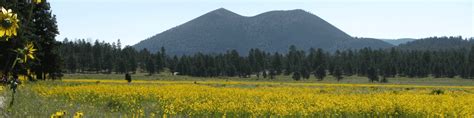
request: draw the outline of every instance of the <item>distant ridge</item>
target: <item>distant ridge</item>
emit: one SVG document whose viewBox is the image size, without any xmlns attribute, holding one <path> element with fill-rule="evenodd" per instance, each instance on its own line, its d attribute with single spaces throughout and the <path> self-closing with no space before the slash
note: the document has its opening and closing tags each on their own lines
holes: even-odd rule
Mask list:
<svg viewBox="0 0 474 118">
<path fill-rule="evenodd" d="M 176 27 L 163 32 L 140 42 L 133 46 L 137 49 L 142 49 L 146 48 L 152 52 L 156 52 L 162 47 L 167 48 L 167 53 L 180 55 L 185 54 L 193 54 L 198 52 L 207 53 L 219 53 L 234 49 L 240 53 L 245 54 L 252 48 L 258 48 L 270 52 L 287 52 L 289 45 L 294 45 L 300 49 L 319 48 L 331 51 L 339 49 L 356 49 L 365 47 L 380 48 L 392 47 L 393 45 L 379 40 L 365 39 L 354 39 L 349 35 L 317 16 L 300 9 L 292 10 L 269 11 L 258 15 L 249 17 L 243 16 L 223 8 L 219 8 L 194 19 Z"/>
<path fill-rule="evenodd" d="M 403 38 L 399 39 L 379 39 L 381 40 L 391 44 L 397 46 L 401 44 L 403 44 L 417 40 L 418 39 L 408 38 Z"/>
<path fill-rule="evenodd" d="M 463 38 L 459 36 L 460 37 L 432 37 L 420 39 L 403 44 L 400 44 L 397 48 L 405 50 L 433 50 L 431 51 L 441 50 L 458 49 L 462 48 L 469 49 L 473 47 L 474 45 L 474 38 L 467 39 L 463 39 Z"/>
</svg>

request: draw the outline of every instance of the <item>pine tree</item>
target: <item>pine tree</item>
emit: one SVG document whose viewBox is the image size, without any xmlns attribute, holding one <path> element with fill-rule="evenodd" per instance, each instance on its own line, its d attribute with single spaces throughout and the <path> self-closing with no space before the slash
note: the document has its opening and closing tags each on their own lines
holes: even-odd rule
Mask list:
<svg viewBox="0 0 474 118">
<path fill-rule="evenodd" d="M 102 62 L 101 57 L 102 59 L 102 55 L 101 46 L 98 40 L 97 39 L 94 43 L 92 51 L 94 59 L 93 57 L 93 67 L 96 72 L 99 73 L 102 68 L 101 66 Z"/>
<path fill-rule="evenodd" d="M 74 56 L 73 55 L 69 55 L 67 61 L 67 66 L 70 73 L 76 73 L 76 63 L 77 63 Z"/>
<path fill-rule="evenodd" d="M 107 71 L 105 72 L 109 74 L 112 72 L 114 64 L 113 66 L 113 50 L 111 49 L 111 45 L 106 45 L 105 48 L 106 46 L 106 50 L 104 50 L 104 57 L 102 63 L 103 61 L 103 70 Z"/>
<path fill-rule="evenodd" d="M 155 56 L 156 62 L 155 60 L 156 64 L 156 69 L 157 73 L 158 73 L 164 69 L 165 65 L 165 61 L 164 57 L 161 52 L 157 52 Z"/>
<path fill-rule="evenodd" d="M 116 72 L 122 74 L 127 72 L 127 65 L 124 59 L 123 58 L 119 58 L 118 60 L 117 58 L 116 71 Z"/>
<path fill-rule="evenodd" d="M 289 49 L 289 51 L 286 57 L 287 61 L 286 59 L 286 64 L 285 75 L 289 75 L 292 71 L 293 72 L 299 71 L 299 67 L 300 65 L 298 64 L 300 59 L 299 60 L 298 51 L 296 48 L 296 47 L 297 46 L 291 45 Z"/>
<path fill-rule="evenodd" d="M 377 81 L 378 83 L 379 79 L 378 74 L 376 69 L 373 67 L 369 67 L 368 71 L 367 72 L 367 76 L 370 82 L 372 82 Z"/>
<path fill-rule="evenodd" d="M 270 70 L 269 74 L 270 78 L 271 79 L 275 79 L 276 73 L 274 70 Z"/>
<path fill-rule="evenodd" d="M 262 73 L 263 78 L 267 78 L 267 73 L 268 72 L 264 71 Z"/>
<path fill-rule="evenodd" d="M 172 73 L 176 72 L 178 63 L 179 61 L 178 57 L 175 55 L 172 59 L 168 61 L 168 67 L 171 73 Z"/>
<path fill-rule="evenodd" d="M 147 60 L 146 64 L 146 68 L 150 76 L 151 75 L 155 73 L 155 63 L 153 59 L 154 58 L 149 57 Z"/>
<path fill-rule="evenodd" d="M 301 74 L 298 72 L 294 72 L 292 76 L 293 80 L 299 81 L 300 79 L 301 81 Z"/>
<path fill-rule="evenodd" d="M 46 75 L 54 76 L 57 75 L 61 75 L 60 61 L 60 57 L 57 53 L 57 49 L 56 47 L 60 44 L 54 39 L 59 33 L 56 23 L 56 18 L 51 12 L 50 5 L 47 1 L 34 5 L 33 16 L 33 29 L 34 27 L 33 33 L 36 40 L 33 40 L 38 48 L 36 55 L 37 61 L 38 59 L 38 64 L 33 65 L 33 70 L 36 74 L 38 79 L 46 79 Z M 27 21 L 30 22 L 32 21 Z"/>
<path fill-rule="evenodd" d="M 340 67 L 336 67 L 334 70 L 333 76 L 335 77 L 338 82 L 344 78 L 342 76 L 343 72 L 342 74 L 342 69 Z"/>
<path fill-rule="evenodd" d="M 303 68 L 302 68 L 300 72 L 302 77 L 302 78 L 307 79 L 309 79 L 310 75 L 309 69 L 310 71 L 309 67 L 310 65 L 309 64 L 305 64 Z"/>
<path fill-rule="evenodd" d="M 161 47 L 160 50 L 162 56 L 160 57 L 164 60 L 168 59 L 168 55 L 167 55 L 165 47 Z M 162 63 L 162 67 L 167 67 L 168 66 L 166 62 L 167 61 L 163 61 Z"/>
<path fill-rule="evenodd" d="M 133 73 L 135 73 L 138 66 L 137 61 L 136 62 L 137 53 L 135 49 L 134 48 L 130 46 L 127 46 L 123 48 L 122 53 L 123 57 L 122 58 L 124 59 L 126 66 L 126 71 L 127 73 L 131 71 Z"/>
<path fill-rule="evenodd" d="M 271 57 L 273 57 L 271 63 L 271 68 L 275 71 L 275 75 L 277 75 L 281 74 L 283 68 L 282 67 L 283 65 L 281 64 L 283 64 L 281 55 L 279 53 L 275 52 L 273 56 Z"/>
<path fill-rule="evenodd" d="M 472 47 L 469 52 L 470 52 L 468 58 L 468 69 L 467 69 L 469 74 L 468 74 L 471 79 L 474 79 L 474 46 L 472 46 Z"/>
<path fill-rule="evenodd" d="M 314 73 L 316 78 L 320 81 L 322 81 L 326 75 L 326 68 L 325 70 L 324 66 L 318 66 L 315 73 Z"/>
</svg>

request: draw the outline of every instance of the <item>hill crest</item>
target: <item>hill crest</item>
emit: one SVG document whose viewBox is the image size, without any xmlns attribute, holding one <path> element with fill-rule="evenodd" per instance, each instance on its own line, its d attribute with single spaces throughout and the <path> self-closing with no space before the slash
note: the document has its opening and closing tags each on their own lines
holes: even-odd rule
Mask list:
<svg viewBox="0 0 474 118">
<path fill-rule="evenodd" d="M 234 49 L 240 53 L 245 54 L 252 48 L 258 48 L 270 52 L 286 52 L 291 44 L 301 49 L 320 48 L 331 51 L 331 50 L 352 48 L 369 47 L 380 47 L 379 44 L 386 48 L 388 43 L 369 40 L 356 40 L 341 30 L 317 16 L 300 9 L 292 10 L 282 10 L 265 12 L 254 16 L 246 17 L 223 8 L 219 8 L 196 18 L 183 24 L 142 41 L 133 46 L 139 50 L 146 48 L 152 52 L 158 51 L 160 47 L 165 47 L 170 54 L 193 54 L 198 52 L 205 53 L 220 53 Z M 357 46 L 351 46 L 350 42 L 357 43 Z"/>
</svg>

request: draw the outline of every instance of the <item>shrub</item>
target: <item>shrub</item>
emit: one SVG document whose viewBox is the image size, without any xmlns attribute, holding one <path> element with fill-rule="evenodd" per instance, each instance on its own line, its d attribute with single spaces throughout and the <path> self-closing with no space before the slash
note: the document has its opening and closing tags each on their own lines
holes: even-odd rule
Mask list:
<svg viewBox="0 0 474 118">
<path fill-rule="evenodd" d="M 444 90 L 438 89 L 434 89 L 436 90 L 432 90 L 431 94 L 436 95 L 444 94 Z"/>
</svg>

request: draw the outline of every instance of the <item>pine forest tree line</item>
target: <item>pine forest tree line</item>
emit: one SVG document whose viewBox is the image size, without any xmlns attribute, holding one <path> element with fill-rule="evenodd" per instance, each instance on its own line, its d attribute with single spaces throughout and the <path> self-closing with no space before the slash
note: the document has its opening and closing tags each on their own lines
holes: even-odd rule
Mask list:
<svg viewBox="0 0 474 118">
<path fill-rule="evenodd" d="M 107 43 L 97 41 L 93 42 L 82 40 L 70 41 L 66 38 L 59 47 L 59 57 L 63 57 L 62 62 L 63 72 L 70 73 L 135 73 L 139 71 L 151 74 L 156 74 L 164 71 L 165 68 L 180 75 L 185 75 L 201 77 L 236 76 L 244 78 L 254 75 L 260 78 L 266 78 L 273 79 L 278 75 L 288 75 L 297 80 L 313 78 L 321 80 L 330 75 L 340 81 L 345 76 L 351 76 L 355 75 L 368 77 L 370 81 L 374 81 L 386 82 L 387 78 L 391 78 L 399 76 L 413 78 L 432 77 L 443 77 L 452 78 L 458 76 L 463 78 L 474 79 L 474 45 L 470 48 L 463 48 L 439 50 L 435 51 L 427 50 L 406 50 L 394 48 L 384 49 L 375 49 L 365 48 L 357 50 L 340 50 L 333 52 L 327 52 L 321 49 L 300 50 L 294 46 L 290 46 L 288 52 L 284 53 L 271 53 L 256 49 L 251 49 L 247 55 L 240 55 L 236 50 L 230 50 L 225 53 L 219 54 L 205 54 L 199 53 L 192 55 L 186 55 L 180 56 L 167 54 L 164 48 L 154 54 L 146 49 L 138 51 L 132 47 L 128 46 L 122 48 L 119 40 L 115 43 Z"/>
</svg>

